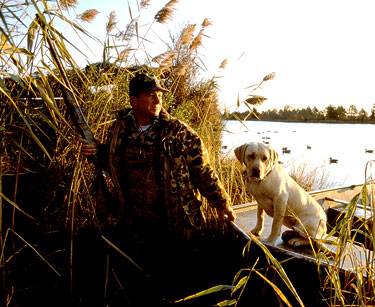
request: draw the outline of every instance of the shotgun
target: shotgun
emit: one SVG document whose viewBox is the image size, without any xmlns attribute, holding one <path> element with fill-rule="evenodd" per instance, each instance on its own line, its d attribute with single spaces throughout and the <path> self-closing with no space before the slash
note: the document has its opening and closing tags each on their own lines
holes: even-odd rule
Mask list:
<svg viewBox="0 0 375 307">
<path fill-rule="evenodd" d="M 72 87 L 66 74 L 66 72 L 58 55 L 53 42 L 46 29 L 45 24 L 41 19 L 37 13 L 36 16 L 36 21 L 42 30 L 44 37 L 48 44 L 51 56 L 61 77 L 64 84 L 62 88 L 63 98 L 74 125 L 83 138 L 88 141 L 89 144 L 96 144 L 96 140 L 84 115 L 82 110 L 79 105 L 73 91 Z M 103 206 L 108 202 L 110 195 L 106 181 L 104 177 L 101 165 L 99 164 L 97 152 L 89 156 L 89 161 L 93 163 L 95 167 L 95 182 L 97 185 L 97 197 L 100 202 L 104 202 Z"/>
</svg>

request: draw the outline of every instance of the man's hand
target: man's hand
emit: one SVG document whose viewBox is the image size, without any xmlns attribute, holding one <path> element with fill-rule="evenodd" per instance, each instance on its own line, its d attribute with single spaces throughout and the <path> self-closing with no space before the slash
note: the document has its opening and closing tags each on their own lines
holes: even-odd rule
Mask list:
<svg viewBox="0 0 375 307">
<path fill-rule="evenodd" d="M 234 222 L 236 218 L 236 215 L 232 207 L 229 206 L 221 210 L 217 210 L 217 212 L 219 216 L 219 218 L 223 221 L 227 219 L 229 221 Z"/>
<path fill-rule="evenodd" d="M 86 157 L 90 156 L 91 155 L 96 153 L 97 152 L 97 148 L 96 144 L 88 144 L 87 140 L 83 139 L 84 138 L 79 138 L 78 141 L 82 144 L 81 153 Z"/>
</svg>

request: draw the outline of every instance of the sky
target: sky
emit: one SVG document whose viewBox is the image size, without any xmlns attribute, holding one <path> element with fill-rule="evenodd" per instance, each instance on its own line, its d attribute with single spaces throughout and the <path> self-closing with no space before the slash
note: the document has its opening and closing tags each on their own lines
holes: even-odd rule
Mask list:
<svg viewBox="0 0 375 307">
<path fill-rule="evenodd" d="M 156 14 L 169 0 L 150 0 L 150 6 L 141 11 L 139 23 L 141 31 L 147 31 L 147 37 L 150 41 L 147 50 L 152 56 L 156 56 L 166 50 L 163 41 L 167 40 L 169 31 L 177 33 L 180 28 L 188 23 L 200 25 L 206 17 L 213 24 L 205 30 L 206 37 L 199 51 L 206 69 L 204 76 L 217 78 L 220 90 L 220 101 L 222 106 L 233 111 L 238 100 L 243 101 L 252 92 L 248 87 L 261 81 L 267 74 L 275 72 L 275 79 L 267 82 L 254 94 L 264 95 L 267 99 L 257 110 L 261 111 L 270 108 L 282 109 L 286 104 L 297 108 L 314 107 L 324 109 L 329 105 L 349 107 L 354 104 L 359 111 L 363 107 L 368 113 L 375 102 L 375 16 L 375 0 L 256 0 L 181 0 L 176 4 L 173 19 L 162 25 L 155 22 L 150 26 Z M 75 13 L 81 13 L 87 9 L 96 9 L 101 12 L 92 23 L 83 23 L 84 28 L 104 42 L 106 24 L 111 10 L 116 12 L 118 27 L 123 29 L 130 20 L 129 5 L 133 16 L 137 16 L 136 0 L 95 0 L 85 1 L 81 0 L 75 9 Z M 91 62 L 100 61 L 102 48 L 87 41 L 92 51 L 83 51 Z M 225 69 L 219 69 L 220 64 L 226 58 L 228 63 Z"/>
</svg>

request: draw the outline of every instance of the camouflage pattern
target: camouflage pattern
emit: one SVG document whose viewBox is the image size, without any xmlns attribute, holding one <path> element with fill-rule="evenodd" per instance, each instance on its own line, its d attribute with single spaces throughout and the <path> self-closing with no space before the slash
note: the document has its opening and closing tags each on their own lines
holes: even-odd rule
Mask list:
<svg viewBox="0 0 375 307">
<path fill-rule="evenodd" d="M 137 180 L 140 186 L 142 197 L 151 186 L 154 191 L 154 199 L 149 202 L 151 208 L 156 196 L 159 209 L 165 209 L 167 219 L 172 230 L 179 236 L 188 237 L 190 232 L 196 229 L 200 229 L 205 220 L 201 210 L 202 200 L 201 196 L 205 197 L 210 205 L 217 209 L 221 209 L 229 206 L 228 197 L 216 174 L 210 165 L 207 151 L 201 139 L 193 129 L 171 116 L 163 109 L 158 119 L 155 120 L 150 129 L 143 133 L 139 131 L 132 112 L 128 110 L 121 112 L 109 136 L 109 142 L 103 159 L 108 161 L 110 173 L 122 206 L 126 209 L 127 201 L 132 192 L 128 188 L 132 180 Z M 143 172 L 138 170 L 131 170 L 128 164 L 137 164 L 143 165 Z M 132 196 L 139 199 L 134 202 L 148 201 L 137 196 Z M 149 182 L 143 182 L 148 175 L 152 177 Z M 138 193 L 138 187 L 133 192 Z"/>
<path fill-rule="evenodd" d="M 161 181 L 162 177 L 160 156 L 159 151 L 160 136 L 159 132 L 159 121 L 156 120 L 146 131 L 140 132 L 131 111 L 131 113 L 122 119 L 126 124 L 126 129 L 120 129 L 117 138 L 115 151 L 113 157 L 121 157 L 116 164 L 116 176 L 118 176 L 121 190 L 126 196 L 126 199 L 129 199 L 128 203 L 131 207 L 127 208 L 130 213 L 148 220 L 156 218 L 161 218 L 162 213 L 161 202 Z"/>
</svg>

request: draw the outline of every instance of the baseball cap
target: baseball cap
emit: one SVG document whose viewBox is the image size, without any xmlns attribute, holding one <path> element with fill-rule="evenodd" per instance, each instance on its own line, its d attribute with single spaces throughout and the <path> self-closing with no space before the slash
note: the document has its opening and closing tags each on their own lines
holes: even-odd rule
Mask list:
<svg viewBox="0 0 375 307">
<path fill-rule="evenodd" d="M 129 96 L 137 96 L 142 93 L 145 93 L 157 90 L 160 91 L 164 92 L 168 92 L 168 90 L 160 86 L 160 84 L 158 80 L 154 75 L 147 73 L 138 73 L 130 80 L 129 85 Z"/>
</svg>

